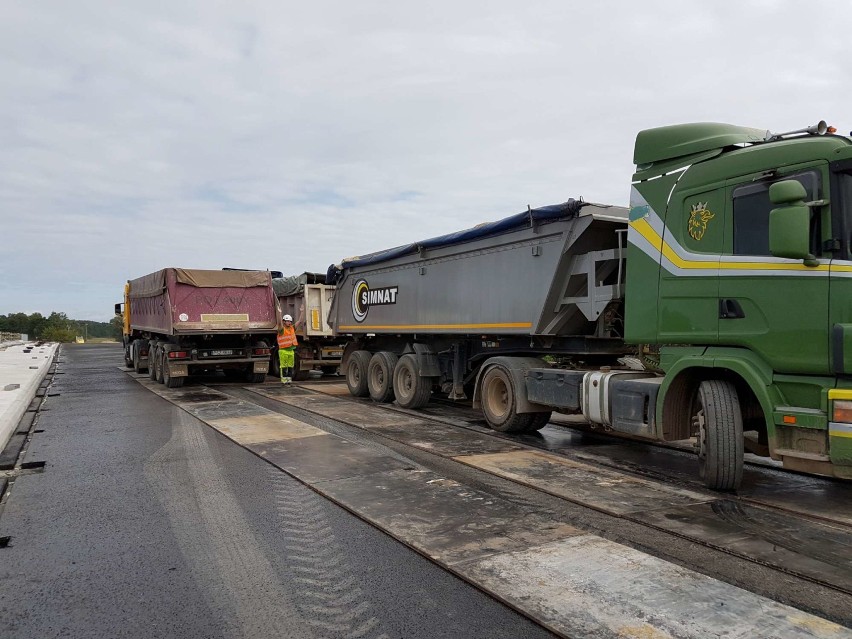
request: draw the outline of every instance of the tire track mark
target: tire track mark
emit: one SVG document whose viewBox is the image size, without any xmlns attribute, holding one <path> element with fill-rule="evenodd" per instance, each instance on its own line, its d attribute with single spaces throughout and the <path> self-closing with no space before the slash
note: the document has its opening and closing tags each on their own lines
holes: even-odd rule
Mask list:
<svg viewBox="0 0 852 639">
<path fill-rule="evenodd" d="M 388 639 L 388 635 L 381 631 L 381 622 L 373 613 L 372 606 L 361 587 L 344 550 L 336 541 L 334 532 L 323 512 L 323 503 L 317 495 L 282 472 L 270 467 L 269 471 L 282 528 L 286 538 L 285 545 L 293 578 L 301 587 L 296 605 L 306 623 L 322 632 L 348 639 Z"/>
<path fill-rule="evenodd" d="M 146 480 L 168 514 L 177 544 L 210 608 L 221 618 L 223 635 L 227 637 L 315 637 L 305 626 L 305 621 L 293 605 L 287 590 L 255 538 L 237 499 L 214 459 L 203 432 L 205 426 L 177 407 L 172 412 L 173 433 L 170 441 L 145 462 L 144 473 Z"/>
</svg>

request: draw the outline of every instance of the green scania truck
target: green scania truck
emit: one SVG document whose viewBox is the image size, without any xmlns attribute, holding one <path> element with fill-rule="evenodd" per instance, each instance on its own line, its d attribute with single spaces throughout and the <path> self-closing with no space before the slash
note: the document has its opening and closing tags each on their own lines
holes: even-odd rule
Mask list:
<svg viewBox="0 0 852 639">
<path fill-rule="evenodd" d="M 695 440 L 702 478 L 708 487 L 730 491 L 740 484 L 745 450 L 774 458 L 790 469 L 852 479 L 852 140 L 821 124 L 786 134 L 716 123 L 674 125 L 638 133 L 630 209 L 575 202 L 532 210 L 473 229 L 348 260 L 329 270 L 338 287 L 330 319 L 337 333 L 352 336 L 341 366 L 352 393 L 417 408 L 439 390 L 454 398 L 471 397 L 492 428 L 507 432 L 541 429 L 554 410 L 580 414 L 605 429 L 653 441 Z"/>
</svg>

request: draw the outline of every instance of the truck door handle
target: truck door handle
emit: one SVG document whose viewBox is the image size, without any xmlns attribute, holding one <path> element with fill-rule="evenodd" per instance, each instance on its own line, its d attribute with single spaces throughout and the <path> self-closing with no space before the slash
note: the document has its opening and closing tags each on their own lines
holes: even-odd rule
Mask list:
<svg viewBox="0 0 852 639">
<path fill-rule="evenodd" d="M 733 319 L 744 318 L 745 314 L 739 302 L 734 299 L 719 299 L 719 319 Z"/>
</svg>

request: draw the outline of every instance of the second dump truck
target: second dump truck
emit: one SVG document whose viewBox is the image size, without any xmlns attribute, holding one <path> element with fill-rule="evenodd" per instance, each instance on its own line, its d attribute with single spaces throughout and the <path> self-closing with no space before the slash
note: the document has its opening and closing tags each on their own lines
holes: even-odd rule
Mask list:
<svg viewBox="0 0 852 639">
<path fill-rule="evenodd" d="M 729 491 L 740 484 L 745 450 L 780 460 L 786 468 L 852 479 L 852 141 L 820 125 L 787 134 L 717 123 L 697 123 L 640 131 L 633 151 L 636 166 L 629 209 L 574 201 L 525 212 L 468 230 L 348 260 L 328 270 L 337 287 L 330 320 L 338 334 L 352 337 L 341 364 L 351 393 L 412 408 L 424 405 L 436 391 L 455 399 L 470 397 L 493 429 L 514 432 L 541 429 L 554 411 L 580 413 L 598 427 L 639 438 L 668 441 L 694 438 L 701 474 L 707 487 Z"/>
<path fill-rule="evenodd" d="M 334 294 L 334 287 L 326 284 L 326 274 L 306 272 L 296 276 L 273 278 L 272 283 L 279 305 L 281 316 L 289 315 L 293 318 L 298 344 L 295 350 L 294 379 L 303 380 L 308 378 L 311 371 L 319 369 L 323 374 L 335 374 L 340 364 L 346 340 L 334 334 L 328 322 L 328 315 Z M 279 372 L 279 357 L 274 340 L 271 362 L 271 373 L 277 376 Z"/>
<path fill-rule="evenodd" d="M 124 363 L 138 373 L 148 371 L 151 378 L 173 388 L 181 386 L 190 374 L 223 372 L 227 375 L 255 383 L 263 382 L 268 371 L 271 349 L 280 320 L 270 272 L 261 271 L 210 270 L 166 268 L 126 282 L 123 304 L 116 304 L 115 313 L 123 317 Z"/>
</svg>

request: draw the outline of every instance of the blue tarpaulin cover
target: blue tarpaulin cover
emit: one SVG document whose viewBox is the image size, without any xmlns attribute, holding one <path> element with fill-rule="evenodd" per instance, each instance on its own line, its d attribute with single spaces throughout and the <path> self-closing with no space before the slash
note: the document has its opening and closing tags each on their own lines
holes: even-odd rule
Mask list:
<svg viewBox="0 0 852 639">
<path fill-rule="evenodd" d="M 555 220 L 575 216 L 586 203 L 581 200 L 570 199 L 566 202 L 532 209 L 497 221 L 484 223 L 468 229 L 366 255 L 346 259 L 339 265 L 330 265 L 326 279 L 329 283 L 338 281 L 343 269 L 350 267 L 375 264 L 387 261 L 409 254 L 413 254 L 424 248 L 428 249 L 455 245 L 507 232 L 518 228 L 527 227 L 535 223 Z"/>
</svg>

